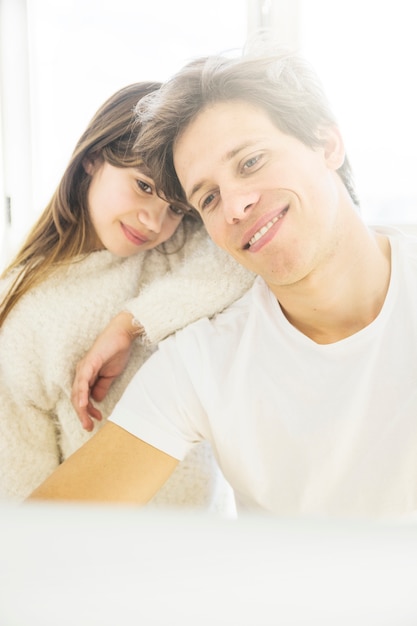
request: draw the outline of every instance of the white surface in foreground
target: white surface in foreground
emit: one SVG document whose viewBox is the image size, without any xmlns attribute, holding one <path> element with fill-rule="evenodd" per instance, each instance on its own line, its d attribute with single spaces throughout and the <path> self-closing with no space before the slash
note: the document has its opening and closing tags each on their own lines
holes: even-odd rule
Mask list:
<svg viewBox="0 0 417 626">
<path fill-rule="evenodd" d="M 417 624 L 417 523 L 403 524 L 282 520 L 278 518 L 251 516 L 237 520 L 226 520 L 185 512 L 152 511 L 123 507 L 30 504 L 11 506 L 4 504 L 0 509 L 0 626 L 129 626 L 133 625 L 232 626 L 302 625 L 339 626 L 409 626 Z"/>
</svg>

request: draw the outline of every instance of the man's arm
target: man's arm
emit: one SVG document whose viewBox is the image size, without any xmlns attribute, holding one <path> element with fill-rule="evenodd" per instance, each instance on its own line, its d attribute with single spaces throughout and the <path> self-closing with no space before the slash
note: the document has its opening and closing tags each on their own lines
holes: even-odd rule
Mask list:
<svg viewBox="0 0 417 626">
<path fill-rule="evenodd" d="M 178 460 L 142 441 L 115 424 L 108 422 L 103 428 L 53 472 L 31 495 L 29 499 L 72 501 L 109 502 L 145 504 L 150 500 L 170 476 L 178 463 Z"/>
</svg>

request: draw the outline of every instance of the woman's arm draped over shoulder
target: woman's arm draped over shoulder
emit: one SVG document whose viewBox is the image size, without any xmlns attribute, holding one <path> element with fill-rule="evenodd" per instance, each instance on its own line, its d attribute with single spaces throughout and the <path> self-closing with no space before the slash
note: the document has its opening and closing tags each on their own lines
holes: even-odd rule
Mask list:
<svg viewBox="0 0 417 626">
<path fill-rule="evenodd" d="M 101 419 L 100 412 L 90 400 L 102 400 L 113 382 L 122 372 L 129 358 L 131 345 L 135 338 L 143 335 L 147 343 L 155 344 L 185 326 L 203 317 L 210 317 L 224 309 L 244 294 L 253 283 L 254 275 L 248 272 L 229 255 L 214 244 L 200 223 L 190 225 L 191 230 L 179 251 L 167 255 L 153 249 L 148 253 L 143 271 L 144 284 L 138 296 L 126 303 L 125 311 L 112 321 L 78 365 L 72 389 L 72 399 L 73 405 L 85 429 L 90 431 L 94 427 L 91 417 Z M 174 251 L 180 246 L 183 233 L 178 233 L 170 243 Z"/>
<path fill-rule="evenodd" d="M 214 244 L 206 232 L 204 227 L 200 226 L 188 238 L 180 255 L 172 256 L 173 269 L 159 279 L 151 282 L 143 288 L 139 296 L 128 303 L 126 307 L 144 329 L 146 339 L 151 343 L 156 343 L 185 326 L 203 317 L 211 317 L 223 310 L 243 295 L 250 287 L 254 280 L 254 275 L 247 271 L 227 253 Z"/>
</svg>

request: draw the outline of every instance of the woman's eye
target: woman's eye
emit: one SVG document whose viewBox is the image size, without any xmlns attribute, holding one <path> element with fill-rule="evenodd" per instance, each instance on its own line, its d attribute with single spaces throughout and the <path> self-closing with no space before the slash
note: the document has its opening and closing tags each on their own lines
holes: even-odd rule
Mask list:
<svg viewBox="0 0 417 626">
<path fill-rule="evenodd" d="M 183 216 L 184 214 L 184 210 L 180 207 L 173 205 L 169 205 L 170 210 L 177 216 Z"/>
<path fill-rule="evenodd" d="M 204 209 L 208 207 L 213 201 L 215 197 L 215 193 L 210 193 L 210 194 L 206 196 L 203 200 L 201 204 L 201 208 Z"/>
<path fill-rule="evenodd" d="M 137 180 L 137 183 L 140 189 L 146 193 L 151 194 L 152 192 L 152 188 L 149 184 L 144 181 L 141 180 Z"/>
</svg>

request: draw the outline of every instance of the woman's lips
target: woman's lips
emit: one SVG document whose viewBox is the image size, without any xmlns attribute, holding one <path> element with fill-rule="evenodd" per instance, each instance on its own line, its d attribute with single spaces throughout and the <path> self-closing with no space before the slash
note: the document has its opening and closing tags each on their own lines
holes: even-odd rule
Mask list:
<svg viewBox="0 0 417 626">
<path fill-rule="evenodd" d="M 150 240 L 135 229 L 122 223 L 121 222 L 121 227 L 126 238 L 131 242 L 138 246 L 146 243 Z"/>
</svg>

